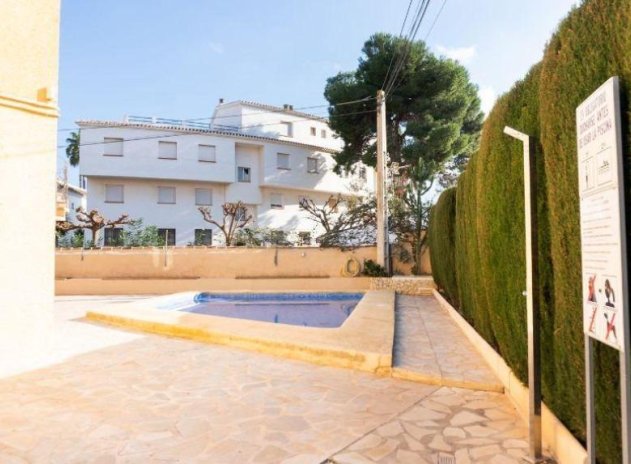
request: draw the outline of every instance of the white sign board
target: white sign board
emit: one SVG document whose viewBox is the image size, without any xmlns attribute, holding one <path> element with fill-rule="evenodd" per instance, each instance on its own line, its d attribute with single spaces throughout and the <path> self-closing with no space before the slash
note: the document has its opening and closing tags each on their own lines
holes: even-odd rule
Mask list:
<svg viewBox="0 0 631 464">
<path fill-rule="evenodd" d="M 618 77 L 612 77 L 599 88 L 576 109 L 581 234 L 583 307 L 584 331 L 587 335 L 619 350 L 623 350 L 624 325 L 628 307 L 627 295 L 626 243 L 619 89 Z"/>
</svg>

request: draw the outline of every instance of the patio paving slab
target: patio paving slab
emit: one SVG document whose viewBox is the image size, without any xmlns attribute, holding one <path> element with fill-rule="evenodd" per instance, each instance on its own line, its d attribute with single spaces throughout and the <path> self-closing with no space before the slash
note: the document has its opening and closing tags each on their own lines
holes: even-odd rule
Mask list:
<svg viewBox="0 0 631 464">
<path fill-rule="evenodd" d="M 318 464 L 329 461 L 339 463 L 438 463 L 438 457 L 453 457 L 456 463 L 516 463 L 526 452 L 526 427 L 503 394 L 423 384 L 346 369 L 314 365 L 225 346 L 210 345 L 187 340 L 134 333 L 86 322 L 82 318 L 86 301 L 66 297 L 57 303 L 59 343 L 52 351 L 49 366 L 0 380 L 0 462 L 44 464 L 197 463 L 251 463 Z"/>
<path fill-rule="evenodd" d="M 237 349 L 154 335 L 140 335 L 75 320 L 61 321 L 59 329 L 72 327 L 60 348 L 67 354 L 75 342 L 76 354 L 55 365 L 0 380 L 0 462 L 57 463 L 299 463 L 319 463 L 436 390 L 435 386 L 425 385 L 339 368 L 320 366 Z M 80 354 L 86 333 L 103 335 L 108 332 L 111 345 Z M 72 317 L 78 316 L 73 302 Z"/>
<path fill-rule="evenodd" d="M 397 295 L 395 316 L 396 322 L 392 376 L 431 384 L 497 392 L 503 392 L 503 386 L 481 356 L 448 314 L 438 303 L 433 296 L 417 296 Z"/>
<path fill-rule="evenodd" d="M 478 463 L 483 464 L 518 464 L 528 455 L 527 426 L 519 418 L 510 402 L 503 394 L 446 387 L 442 387 L 392 420 L 383 424 L 331 457 L 329 462 L 333 464 L 383 464 L 388 463 L 441 464 L 445 463 L 464 464 Z"/>
</svg>

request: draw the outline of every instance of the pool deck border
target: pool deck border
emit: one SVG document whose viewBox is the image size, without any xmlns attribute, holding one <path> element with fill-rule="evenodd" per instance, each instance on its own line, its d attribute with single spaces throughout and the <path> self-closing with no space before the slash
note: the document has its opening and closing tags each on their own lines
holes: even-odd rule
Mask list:
<svg viewBox="0 0 631 464">
<path fill-rule="evenodd" d="M 87 311 L 86 319 L 120 327 L 214 344 L 227 345 L 282 357 L 296 359 L 322 365 L 350 368 L 387 376 L 391 373 L 395 318 L 395 292 L 391 290 L 369 290 L 342 326 L 335 328 L 315 328 L 229 318 L 157 309 L 154 305 L 166 302 L 169 297 L 159 297 L 137 302 L 101 305 Z M 192 297 L 193 293 L 189 292 L 176 295 L 180 298 Z"/>
</svg>

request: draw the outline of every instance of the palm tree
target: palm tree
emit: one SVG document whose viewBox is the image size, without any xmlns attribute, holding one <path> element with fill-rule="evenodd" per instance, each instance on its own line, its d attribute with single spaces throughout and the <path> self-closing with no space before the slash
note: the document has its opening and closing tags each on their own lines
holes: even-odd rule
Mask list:
<svg viewBox="0 0 631 464">
<path fill-rule="evenodd" d="M 70 136 L 66 140 L 67 146 L 65 152 L 71 166 L 77 166 L 80 161 L 80 149 L 79 151 L 80 143 L 80 132 L 71 132 Z"/>
</svg>

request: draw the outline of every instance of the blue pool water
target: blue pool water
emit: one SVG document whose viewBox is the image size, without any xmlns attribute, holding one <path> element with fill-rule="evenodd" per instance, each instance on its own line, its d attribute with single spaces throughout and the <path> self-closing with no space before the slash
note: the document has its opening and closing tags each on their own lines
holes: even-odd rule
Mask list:
<svg viewBox="0 0 631 464">
<path fill-rule="evenodd" d="M 328 328 L 341 326 L 364 295 L 360 293 L 268 293 L 227 294 L 199 293 L 194 297 L 195 305 L 178 310 L 193 313 L 252 320 L 293 325 Z"/>
</svg>

